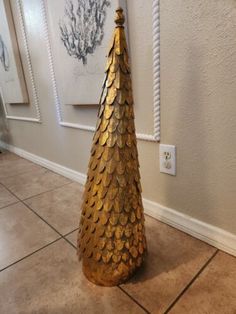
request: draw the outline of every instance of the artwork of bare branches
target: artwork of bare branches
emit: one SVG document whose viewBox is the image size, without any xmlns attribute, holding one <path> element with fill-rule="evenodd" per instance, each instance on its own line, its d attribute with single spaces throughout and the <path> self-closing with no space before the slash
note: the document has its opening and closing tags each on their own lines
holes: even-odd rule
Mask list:
<svg viewBox="0 0 236 314">
<path fill-rule="evenodd" d="M 101 45 L 104 35 L 104 25 L 106 18 L 106 8 L 110 5 L 110 1 L 106 0 L 77 0 L 77 3 L 75 3 L 70 0 L 66 2 L 65 9 L 65 18 L 61 20 L 59 24 L 61 35 L 61 39 L 69 55 L 79 60 L 82 60 L 83 64 L 87 64 L 87 54 L 93 54 L 97 46 Z"/>
<path fill-rule="evenodd" d="M 2 64 L 3 68 L 5 71 L 9 71 L 10 65 L 9 55 L 8 50 L 3 40 L 1 34 L 0 37 L 0 60 Z"/>
<path fill-rule="evenodd" d="M 0 39 L 0 88 L 1 96 L 6 104 L 13 104 L 28 103 L 28 94 L 24 75 L 23 70 L 19 48 L 17 41 L 13 18 L 9 0 L 0 0 L 0 32 L 1 30 Z"/>
<path fill-rule="evenodd" d="M 100 96 L 100 87 L 104 79 L 104 66 L 106 62 L 105 58 L 112 33 L 114 23 L 113 18 L 115 10 L 118 6 L 122 6 L 126 15 L 126 0 L 51 0 L 45 2 L 49 34 L 49 39 L 51 51 L 51 56 L 53 60 L 53 68 L 55 75 L 57 93 L 56 104 L 61 107 L 60 111 L 63 116 L 60 120 L 76 123 L 82 123 L 82 114 L 79 107 L 76 111 L 76 106 L 98 105 L 98 101 Z M 88 124 L 95 123 L 91 119 Z"/>
</svg>

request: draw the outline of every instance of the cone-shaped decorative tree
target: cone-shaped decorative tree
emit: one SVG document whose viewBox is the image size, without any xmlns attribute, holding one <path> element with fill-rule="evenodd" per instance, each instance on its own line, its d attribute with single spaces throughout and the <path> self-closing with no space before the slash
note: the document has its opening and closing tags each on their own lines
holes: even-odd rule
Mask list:
<svg viewBox="0 0 236 314">
<path fill-rule="evenodd" d="M 111 286 L 117 285 L 127 280 L 142 264 L 146 250 L 146 242 L 144 226 L 144 216 L 143 211 L 136 137 L 135 133 L 132 90 L 127 47 L 125 36 L 123 11 L 120 7 L 116 12 L 116 26 L 108 56 L 106 71 L 106 77 L 100 102 L 99 116 L 91 152 L 87 181 L 85 188 L 78 238 L 78 253 L 83 262 L 83 271 L 88 279 L 98 285 Z"/>
</svg>

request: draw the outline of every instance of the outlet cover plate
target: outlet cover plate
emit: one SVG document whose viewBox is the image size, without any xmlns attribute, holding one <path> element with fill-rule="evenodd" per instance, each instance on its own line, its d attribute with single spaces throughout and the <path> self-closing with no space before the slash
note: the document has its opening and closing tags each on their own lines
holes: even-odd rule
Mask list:
<svg viewBox="0 0 236 314">
<path fill-rule="evenodd" d="M 176 174 L 176 148 L 174 145 L 170 145 L 160 144 L 160 172 L 175 176 Z"/>
</svg>

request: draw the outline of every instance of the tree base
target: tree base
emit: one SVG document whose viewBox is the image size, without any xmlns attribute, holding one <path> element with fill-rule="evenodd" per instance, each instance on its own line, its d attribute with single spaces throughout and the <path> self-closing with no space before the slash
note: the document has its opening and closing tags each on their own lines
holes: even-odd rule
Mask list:
<svg viewBox="0 0 236 314">
<path fill-rule="evenodd" d="M 97 285 L 101 286 L 110 287 L 119 285 L 124 283 L 132 277 L 138 269 L 139 267 L 132 266 L 128 267 L 124 264 L 120 264 L 117 268 L 117 264 L 105 264 L 102 262 L 97 262 L 92 259 L 93 258 L 87 259 L 89 258 L 83 258 L 83 272 L 87 279 L 91 282 Z"/>
</svg>

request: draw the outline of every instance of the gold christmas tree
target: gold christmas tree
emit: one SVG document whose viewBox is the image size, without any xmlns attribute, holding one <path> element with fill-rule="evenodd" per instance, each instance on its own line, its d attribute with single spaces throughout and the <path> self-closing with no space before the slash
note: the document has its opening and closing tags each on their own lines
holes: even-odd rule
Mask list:
<svg viewBox="0 0 236 314">
<path fill-rule="evenodd" d="M 132 89 L 127 47 L 124 28 L 124 18 L 123 11 L 120 7 L 116 12 L 115 22 L 116 26 L 109 51 L 106 69 L 106 77 L 100 102 L 97 127 L 93 140 L 87 180 L 85 188 L 78 238 L 78 255 L 83 261 L 83 270 L 87 278 L 96 284 L 107 286 L 112 286 L 120 284 L 132 276 L 136 269 L 141 266 L 146 252 L 146 242 L 144 224 L 144 218 L 141 191 L 137 145 L 134 122 L 133 101 Z"/>
</svg>

